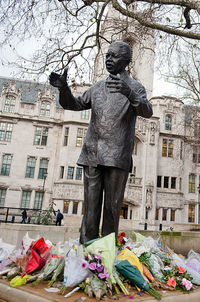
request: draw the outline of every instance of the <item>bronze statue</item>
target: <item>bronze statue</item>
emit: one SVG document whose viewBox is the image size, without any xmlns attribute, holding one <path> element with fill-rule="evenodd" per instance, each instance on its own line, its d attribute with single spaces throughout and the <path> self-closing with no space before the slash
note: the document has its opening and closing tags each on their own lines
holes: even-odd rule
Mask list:
<svg viewBox="0 0 200 302">
<path fill-rule="evenodd" d="M 67 72 L 66 68 L 62 75 L 52 72 L 50 76 L 50 84 L 59 89 L 59 100 L 60 104 L 64 109 L 77 111 L 91 109 L 91 118 L 84 143 L 77 164 L 84 167 L 84 193 L 85 213 L 83 217 L 81 229 L 80 242 L 84 243 L 88 241 L 99 237 L 99 227 L 103 203 L 103 219 L 101 235 L 104 236 L 114 232 L 117 237 L 121 206 L 123 201 L 125 188 L 129 172 L 132 170 L 132 156 L 134 145 L 134 140 L 135 126 L 137 115 L 147 118 L 152 116 L 152 107 L 146 97 L 145 88 L 138 82 L 129 76 L 125 68 L 130 63 L 132 51 L 129 45 L 123 42 L 113 42 L 109 47 L 106 56 L 106 67 L 109 74 L 108 78 L 96 83 L 80 96 L 74 97 L 67 83 Z"/>
</svg>

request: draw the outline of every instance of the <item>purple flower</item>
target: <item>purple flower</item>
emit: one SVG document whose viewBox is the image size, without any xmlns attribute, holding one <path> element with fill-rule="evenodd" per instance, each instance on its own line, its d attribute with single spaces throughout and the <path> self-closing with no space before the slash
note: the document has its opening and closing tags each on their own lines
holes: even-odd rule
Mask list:
<svg viewBox="0 0 200 302">
<path fill-rule="evenodd" d="M 102 278 L 102 280 L 110 277 L 109 272 L 108 274 L 107 270 L 104 269 L 104 273 L 99 273 L 98 276 L 101 280 Z"/>
<path fill-rule="evenodd" d="M 139 293 L 138 291 L 138 295 L 141 296 L 142 294 L 141 290 Z"/>
<path fill-rule="evenodd" d="M 100 255 L 95 254 L 94 257 L 94 259 L 98 261 L 102 259 Z"/>
<path fill-rule="evenodd" d="M 103 271 L 104 267 L 103 265 L 97 265 L 96 268 L 97 272 L 100 273 Z"/>
<path fill-rule="evenodd" d="M 89 264 L 89 269 L 93 271 L 96 269 L 96 263 L 93 262 Z"/>
<path fill-rule="evenodd" d="M 122 297 L 126 297 L 125 293 L 124 295 L 123 293 Z"/>
<path fill-rule="evenodd" d="M 130 296 L 129 299 L 134 299 L 134 296 Z"/>
</svg>

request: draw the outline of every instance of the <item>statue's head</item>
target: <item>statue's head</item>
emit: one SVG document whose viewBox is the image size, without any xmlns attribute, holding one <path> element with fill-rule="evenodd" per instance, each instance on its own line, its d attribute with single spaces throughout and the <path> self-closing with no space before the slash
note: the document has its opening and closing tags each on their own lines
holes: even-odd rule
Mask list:
<svg viewBox="0 0 200 302">
<path fill-rule="evenodd" d="M 125 70 L 126 66 L 130 63 L 132 54 L 132 52 L 131 48 L 127 43 L 119 41 L 118 41 L 111 43 L 106 54 L 106 67 L 108 72 L 112 74 L 116 74 L 124 70 Z"/>
</svg>

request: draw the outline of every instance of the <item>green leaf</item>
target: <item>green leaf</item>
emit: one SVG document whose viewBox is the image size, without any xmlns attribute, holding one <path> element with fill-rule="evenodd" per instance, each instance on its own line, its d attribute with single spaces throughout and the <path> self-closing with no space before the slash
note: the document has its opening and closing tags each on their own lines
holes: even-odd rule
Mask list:
<svg viewBox="0 0 200 302">
<path fill-rule="evenodd" d="M 166 21 L 170 22 L 171 21 L 169 17 L 166 17 Z"/>
<path fill-rule="evenodd" d="M 183 22 L 183 18 L 181 18 L 180 20 L 181 24 Z"/>
</svg>

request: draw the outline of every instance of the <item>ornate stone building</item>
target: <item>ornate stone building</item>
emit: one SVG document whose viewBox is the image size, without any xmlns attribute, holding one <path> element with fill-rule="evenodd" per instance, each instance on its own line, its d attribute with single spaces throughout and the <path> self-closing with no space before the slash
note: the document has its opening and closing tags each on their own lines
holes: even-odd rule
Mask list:
<svg viewBox="0 0 200 302">
<path fill-rule="evenodd" d="M 83 197 L 83 181 L 82 168 L 76 165 L 76 161 L 79 155 L 90 118 L 90 111 L 83 111 L 77 112 L 65 111 L 58 105 L 56 91 L 48 86 L 30 82 L 0 78 L 0 207 L 6 207 L 46 209 L 51 201 L 55 202 L 57 208 L 64 212 L 67 225 L 80 225 L 82 214 L 84 210 Z M 147 120 L 141 117 L 137 119 L 135 139 L 136 143 L 133 158 L 133 170 L 129 176 L 121 213 L 121 225 L 125 228 L 144 228 L 145 221 L 148 225 L 148 229 L 157 229 L 162 222 L 163 228 L 174 227 L 178 224 L 199 223 L 200 157 L 200 112 L 196 108 L 184 106 L 182 102 L 175 98 L 163 96 L 151 98 L 154 114 L 152 118 Z M 73 93 L 79 94 L 88 87 L 78 85 Z"/>
</svg>

